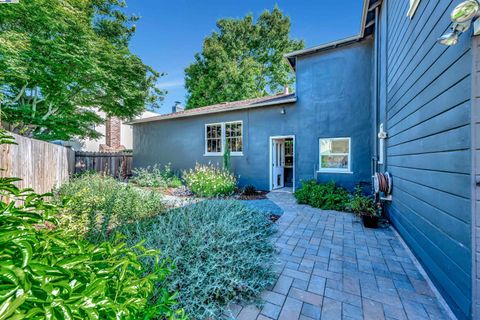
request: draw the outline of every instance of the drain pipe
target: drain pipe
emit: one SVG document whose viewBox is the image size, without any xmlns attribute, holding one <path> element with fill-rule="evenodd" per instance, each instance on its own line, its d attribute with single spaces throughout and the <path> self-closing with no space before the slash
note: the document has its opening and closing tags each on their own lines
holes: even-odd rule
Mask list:
<svg viewBox="0 0 480 320">
<path fill-rule="evenodd" d="M 379 40 L 380 36 L 379 32 L 378 21 L 379 7 L 375 7 L 375 15 L 374 38 L 374 92 L 373 115 L 373 137 L 374 155 L 372 158 L 372 180 L 374 175 L 378 170 L 378 141 L 377 136 L 378 118 L 379 96 Z M 372 192 L 374 187 L 372 182 Z"/>
</svg>

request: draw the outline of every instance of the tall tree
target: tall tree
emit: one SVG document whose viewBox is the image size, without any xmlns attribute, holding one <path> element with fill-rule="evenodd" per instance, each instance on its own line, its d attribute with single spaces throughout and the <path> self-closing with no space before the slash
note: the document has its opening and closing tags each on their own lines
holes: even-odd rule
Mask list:
<svg viewBox="0 0 480 320">
<path fill-rule="evenodd" d="M 164 92 L 155 87 L 156 80 L 161 75 L 145 64 L 136 56 L 129 51 L 128 43 L 135 30 L 135 22 L 138 17 L 125 15 L 122 9 L 126 4 L 123 0 L 31 0 L 0 6 L 0 109 L 2 120 L 11 124 L 17 133 L 46 140 L 60 139 L 65 140 L 75 137 L 99 137 L 93 126 L 103 121 L 92 108 L 97 108 L 103 111 L 109 116 L 117 116 L 123 118 L 131 118 L 144 110 L 146 105 L 156 106 L 163 97 Z"/>
<path fill-rule="evenodd" d="M 228 101 L 232 101 L 263 96 L 279 91 L 286 85 L 291 85 L 294 81 L 294 77 L 283 56 L 288 52 L 304 48 L 304 42 L 290 39 L 290 18 L 284 15 L 279 8 L 275 7 L 272 11 L 265 10 L 255 22 L 251 13 L 242 19 L 222 19 L 217 21 L 218 32 L 214 32 L 204 40 L 202 52 L 195 55 L 195 62 L 186 68 L 187 109 Z"/>
</svg>

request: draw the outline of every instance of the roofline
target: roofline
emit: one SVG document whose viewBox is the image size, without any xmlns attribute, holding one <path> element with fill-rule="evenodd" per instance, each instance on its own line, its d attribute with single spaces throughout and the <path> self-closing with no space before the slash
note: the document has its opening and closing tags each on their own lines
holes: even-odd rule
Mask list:
<svg viewBox="0 0 480 320">
<path fill-rule="evenodd" d="M 233 111 L 237 110 L 248 109 L 267 106 L 288 104 L 293 103 L 297 101 L 297 96 L 292 96 L 294 97 L 284 100 L 278 101 L 274 101 L 259 103 L 251 105 L 243 105 L 232 107 L 225 106 L 225 108 L 211 109 L 196 112 L 192 114 L 190 113 L 181 113 L 177 114 L 173 113 L 165 115 L 156 116 L 147 118 L 139 119 L 127 122 L 124 124 L 133 125 L 143 123 L 159 121 L 190 117 L 198 116 L 202 115 L 218 113 Z M 200 110 L 201 108 L 196 109 Z"/>
<path fill-rule="evenodd" d="M 291 59 L 301 56 L 311 54 L 336 48 L 340 46 L 343 46 L 355 43 L 361 41 L 364 37 L 365 33 L 367 16 L 369 11 L 369 0 L 364 0 L 363 4 L 362 15 L 360 23 L 360 32 L 356 35 L 352 36 L 313 47 L 295 51 L 285 54 L 284 56 L 288 61 L 291 67 L 295 69 L 295 63 Z M 378 1 L 379 3 L 382 1 Z M 373 5 L 376 6 L 376 4 Z"/>
</svg>

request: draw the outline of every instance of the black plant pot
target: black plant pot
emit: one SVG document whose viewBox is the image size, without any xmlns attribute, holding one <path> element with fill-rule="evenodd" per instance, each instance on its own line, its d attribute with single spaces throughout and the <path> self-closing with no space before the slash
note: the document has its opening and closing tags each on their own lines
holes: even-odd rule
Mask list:
<svg viewBox="0 0 480 320">
<path fill-rule="evenodd" d="M 365 227 L 368 228 L 378 228 L 378 217 L 374 216 L 362 216 L 362 220 Z"/>
</svg>

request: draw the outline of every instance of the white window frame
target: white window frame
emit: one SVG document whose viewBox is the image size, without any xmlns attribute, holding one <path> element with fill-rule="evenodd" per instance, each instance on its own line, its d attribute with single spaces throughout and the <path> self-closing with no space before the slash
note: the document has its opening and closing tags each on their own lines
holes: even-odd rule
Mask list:
<svg viewBox="0 0 480 320">
<path fill-rule="evenodd" d="M 244 144 L 244 135 L 243 128 L 244 128 L 242 119 L 237 121 L 218 122 L 214 123 L 206 123 L 205 125 L 204 136 L 204 156 L 223 156 L 224 152 L 224 148 L 226 140 L 226 124 L 236 123 L 240 123 L 241 125 L 242 150 L 241 152 L 230 152 L 231 157 L 232 156 L 243 156 Z M 219 152 L 208 152 L 207 133 L 207 128 L 208 126 L 212 126 L 214 125 L 220 125 L 221 127 L 221 151 Z"/>
<path fill-rule="evenodd" d="M 352 154 L 351 145 L 351 138 L 349 137 L 321 137 L 323 138 L 319 138 L 319 143 L 318 141 L 319 149 L 319 167 L 318 172 L 325 173 L 337 173 L 352 174 L 351 167 L 351 152 Z M 322 168 L 321 155 L 321 140 L 346 140 L 344 139 L 348 140 L 348 145 L 349 149 L 348 156 L 348 168 L 343 169 L 341 168 Z"/>
<path fill-rule="evenodd" d="M 420 2 L 420 0 L 409 0 L 410 2 L 409 11 L 408 9 L 407 16 L 411 19 L 412 19 L 417 9 Z"/>
</svg>

